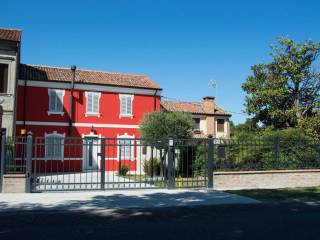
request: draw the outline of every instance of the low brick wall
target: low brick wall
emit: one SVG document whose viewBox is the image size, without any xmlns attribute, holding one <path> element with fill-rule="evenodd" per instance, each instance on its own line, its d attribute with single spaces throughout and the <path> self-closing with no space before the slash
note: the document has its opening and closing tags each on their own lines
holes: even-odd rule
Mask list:
<svg viewBox="0 0 320 240">
<path fill-rule="evenodd" d="M 306 170 L 283 170 L 261 171 L 248 171 L 226 172 L 214 172 L 214 189 L 219 190 L 228 190 L 251 189 L 273 189 L 277 188 L 300 187 L 305 187 L 320 186 L 320 169 Z"/>
<path fill-rule="evenodd" d="M 25 193 L 26 191 L 26 178 L 25 174 L 6 174 L 4 175 L 3 176 L 3 193 Z"/>
</svg>

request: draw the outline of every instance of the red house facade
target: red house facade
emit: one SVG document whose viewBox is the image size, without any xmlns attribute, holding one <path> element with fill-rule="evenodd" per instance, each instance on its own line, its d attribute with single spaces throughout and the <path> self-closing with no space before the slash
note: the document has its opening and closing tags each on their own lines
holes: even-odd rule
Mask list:
<svg viewBox="0 0 320 240">
<path fill-rule="evenodd" d="M 37 162 L 37 171 L 72 172 L 100 168 L 99 154 L 101 145 L 101 138 L 106 138 L 108 142 L 106 149 L 106 171 L 117 171 L 119 160 L 133 171 L 137 171 L 139 150 L 136 146 L 139 136 L 139 125 L 145 114 L 160 110 L 160 98 L 161 88 L 149 78 L 143 75 L 104 72 L 19 64 L 19 72 L 17 92 L 16 136 L 32 131 L 36 147 L 35 158 Z"/>
</svg>

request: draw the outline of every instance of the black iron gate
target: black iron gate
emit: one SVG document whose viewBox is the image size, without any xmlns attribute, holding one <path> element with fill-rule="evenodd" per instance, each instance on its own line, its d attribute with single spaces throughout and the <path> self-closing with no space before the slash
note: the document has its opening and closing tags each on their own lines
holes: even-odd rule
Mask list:
<svg viewBox="0 0 320 240">
<path fill-rule="evenodd" d="M 34 137 L 30 134 L 26 137 L 11 139 L 3 137 L 1 157 L 1 176 L 4 172 L 11 173 L 25 173 L 27 177 L 27 191 L 33 192 L 56 191 L 100 190 L 119 189 L 186 188 L 212 187 L 213 173 L 210 163 L 213 157 L 213 152 L 210 153 L 210 145 L 212 151 L 213 139 L 191 139 L 179 140 L 175 139 L 157 140 L 151 140 L 131 138 L 102 138 L 92 135 L 74 138 L 56 134 L 52 134 L 45 137 Z"/>
<path fill-rule="evenodd" d="M 106 190 L 111 189 L 117 189 L 186 188 L 210 187 L 208 180 L 212 181 L 208 169 L 208 149 L 210 139 L 165 140 L 149 141 L 151 140 L 128 138 L 100 138 L 96 136 L 89 136 L 82 138 L 63 138 L 59 136 L 52 136 L 52 139 L 44 138 L 35 138 L 33 143 L 32 176 L 31 180 L 33 192 L 50 191 Z"/>
</svg>

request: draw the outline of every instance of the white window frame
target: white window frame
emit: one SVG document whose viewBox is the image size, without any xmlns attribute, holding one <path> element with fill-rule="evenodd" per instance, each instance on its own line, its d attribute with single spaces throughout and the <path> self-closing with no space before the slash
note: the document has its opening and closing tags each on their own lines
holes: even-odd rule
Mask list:
<svg viewBox="0 0 320 240">
<path fill-rule="evenodd" d="M 96 116 L 100 117 L 101 113 L 100 115 L 100 103 L 101 93 L 99 92 L 95 92 L 89 91 L 91 92 L 85 92 L 86 100 L 86 111 L 85 115 L 86 117 L 89 116 Z M 97 94 L 98 96 L 98 107 L 97 112 L 88 112 L 88 95 L 91 94 Z"/>
<path fill-rule="evenodd" d="M 63 107 L 64 109 L 64 102 L 65 90 L 57 89 L 48 89 L 48 99 L 49 97 L 48 104 L 48 115 L 53 115 L 55 114 L 63 116 L 64 114 Z M 61 105 L 62 107 L 61 111 L 51 111 L 50 108 L 50 104 L 51 98 L 50 96 L 52 92 L 58 93 L 62 93 L 61 101 Z"/>
<path fill-rule="evenodd" d="M 134 95 L 132 94 L 119 94 L 120 103 L 119 108 L 120 112 L 119 117 L 120 118 L 126 117 L 133 118 L 133 105 Z M 127 97 L 125 98 L 130 97 L 131 99 L 131 113 L 122 113 L 121 110 L 122 101 L 122 97 Z M 127 101 L 126 103 L 126 111 L 127 109 Z"/>
<path fill-rule="evenodd" d="M 64 159 L 64 145 L 65 133 L 61 134 L 57 133 L 57 131 L 53 131 L 52 133 L 45 133 L 45 160 L 59 160 L 63 161 Z M 49 137 L 53 137 L 62 138 L 63 142 L 61 149 L 60 156 L 58 157 L 52 156 L 48 156 L 47 139 Z"/>
<path fill-rule="evenodd" d="M 126 133 L 122 135 L 117 135 L 117 140 L 118 138 L 117 145 L 118 145 L 117 148 L 117 159 L 118 161 L 121 160 L 129 160 L 133 161 L 135 160 L 134 153 L 134 147 L 135 149 L 134 140 L 135 136 L 133 135 L 129 135 Z M 120 160 L 120 157 L 120 150 L 121 152 L 120 145 L 120 141 L 123 140 L 129 140 L 132 139 L 131 142 L 131 154 L 130 158 L 127 158 L 126 155 L 124 159 L 122 156 Z"/>
</svg>

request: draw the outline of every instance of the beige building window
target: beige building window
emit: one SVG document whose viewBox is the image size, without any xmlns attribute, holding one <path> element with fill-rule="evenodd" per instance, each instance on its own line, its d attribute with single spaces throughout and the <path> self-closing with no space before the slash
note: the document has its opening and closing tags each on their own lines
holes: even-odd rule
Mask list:
<svg viewBox="0 0 320 240">
<path fill-rule="evenodd" d="M 200 118 L 193 118 L 194 124 L 193 128 L 194 128 L 195 131 L 200 131 Z"/>
<path fill-rule="evenodd" d="M 225 120 L 223 119 L 217 119 L 217 132 L 224 132 L 225 130 L 225 125 L 224 127 L 225 123 Z"/>
<path fill-rule="evenodd" d="M 8 64 L 0 64 L 0 93 L 7 93 L 8 83 Z"/>
</svg>

